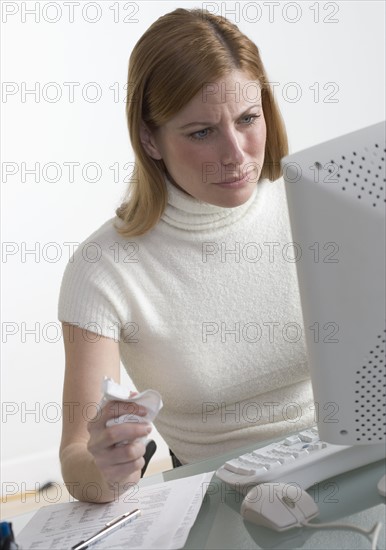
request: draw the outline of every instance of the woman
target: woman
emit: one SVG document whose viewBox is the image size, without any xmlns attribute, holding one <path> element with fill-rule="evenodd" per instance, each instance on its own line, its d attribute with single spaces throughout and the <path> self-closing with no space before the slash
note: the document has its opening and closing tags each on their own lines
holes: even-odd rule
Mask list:
<svg viewBox="0 0 386 550">
<path fill-rule="evenodd" d="M 305 350 L 295 266 L 287 252 L 291 241 L 283 182 L 280 178 L 280 160 L 287 152 L 286 134 L 256 46 L 230 22 L 201 10 L 178 9 L 158 19 L 137 42 L 129 62 L 127 110 L 129 132 L 137 163 L 126 202 L 117 210 L 117 214 L 82 243 L 67 267 L 60 292 L 59 317 L 63 324 L 66 355 L 64 402 L 80 403 L 63 422 L 61 460 L 64 479 L 75 498 L 102 502 L 111 501 L 139 479 L 145 450 L 140 438 L 150 433 L 148 424 L 122 424 L 106 428 L 106 421 L 122 413 L 117 402 L 91 419 L 82 414 L 89 403 L 98 403 L 103 375 L 119 380 L 120 359 L 139 390 L 150 388 L 160 391 L 165 405 L 154 423 L 181 464 L 191 462 L 312 425 L 312 395 Z M 95 495 L 84 489 L 91 485 L 96 486 Z"/>
</svg>

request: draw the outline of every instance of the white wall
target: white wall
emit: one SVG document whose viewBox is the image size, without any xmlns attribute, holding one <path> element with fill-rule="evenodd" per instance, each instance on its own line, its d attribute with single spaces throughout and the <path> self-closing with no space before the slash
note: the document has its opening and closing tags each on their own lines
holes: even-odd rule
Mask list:
<svg viewBox="0 0 386 550">
<path fill-rule="evenodd" d="M 79 243 L 113 214 L 124 193 L 130 170 L 125 164 L 133 161 L 126 125 L 124 105 L 128 58 L 134 44 L 148 26 L 161 15 L 179 7 L 203 7 L 233 20 L 259 47 L 285 119 L 293 152 L 384 119 L 385 82 L 384 75 L 385 3 L 378 1 L 308 2 L 240 2 L 116 2 L 108 1 L 74 3 L 74 21 L 70 23 L 70 2 L 2 2 L 2 116 L 4 140 L 2 146 L 2 276 L 2 416 L 1 420 L 2 490 L 9 493 L 13 482 L 18 489 L 59 477 L 57 454 L 60 437 L 61 406 L 64 354 L 57 314 L 57 300 L 62 274 L 70 254 L 70 243 Z M 67 163 L 77 163 L 72 182 Z M 32 168 L 39 162 L 37 177 L 24 171 Z M 167 455 L 166 445 L 161 443 L 158 459 Z M 99 181 L 87 181 L 96 177 L 97 170 L 87 163 L 95 163 L 99 171 Z M 70 85 L 64 83 L 78 83 L 71 101 Z M 96 88 L 101 92 L 100 100 L 93 102 Z M 25 92 L 35 88 L 36 96 Z M 36 249 L 35 255 L 25 251 Z"/>
</svg>

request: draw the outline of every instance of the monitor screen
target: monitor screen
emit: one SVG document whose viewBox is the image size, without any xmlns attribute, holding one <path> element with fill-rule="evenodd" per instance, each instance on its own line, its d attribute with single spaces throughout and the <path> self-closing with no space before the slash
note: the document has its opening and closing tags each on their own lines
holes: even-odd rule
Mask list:
<svg viewBox="0 0 386 550">
<path fill-rule="evenodd" d="M 302 307 L 309 364 L 315 400 L 315 413 L 320 435 L 323 440 L 342 445 L 386 443 L 385 282 L 385 121 L 371 126 L 286 157 L 282 161 L 292 234 Z"/>
</svg>

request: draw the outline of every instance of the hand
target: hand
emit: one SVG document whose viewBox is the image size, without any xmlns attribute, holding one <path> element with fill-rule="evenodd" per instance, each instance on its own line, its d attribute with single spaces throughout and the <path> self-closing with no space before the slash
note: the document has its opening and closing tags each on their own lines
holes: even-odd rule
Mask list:
<svg viewBox="0 0 386 550">
<path fill-rule="evenodd" d="M 92 420 L 88 422 L 87 427 L 90 436 L 87 446 L 88 451 L 93 455 L 95 463 L 110 489 L 120 494 L 129 488 L 130 483 L 137 482 L 145 462 L 143 458 L 145 451 L 145 446 L 140 438 L 146 437 L 152 429 L 150 423 L 126 422 L 105 427 L 108 421 L 126 414 L 131 415 L 145 416 L 148 411 L 144 407 L 131 402 L 109 401 Z"/>
</svg>

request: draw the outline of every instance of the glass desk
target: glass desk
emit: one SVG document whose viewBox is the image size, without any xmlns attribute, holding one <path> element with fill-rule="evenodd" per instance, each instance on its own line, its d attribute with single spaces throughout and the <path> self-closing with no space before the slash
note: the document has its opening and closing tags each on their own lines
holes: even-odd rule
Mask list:
<svg viewBox="0 0 386 550">
<path fill-rule="evenodd" d="M 275 532 L 243 520 L 239 512 L 243 496 L 214 476 L 208 487 L 201 509 L 184 548 L 189 549 L 299 549 L 339 549 L 362 550 L 371 549 L 371 542 L 367 537 L 357 532 L 340 529 L 317 529 L 298 528 L 282 533 Z M 386 550 L 385 529 L 385 498 L 380 496 L 377 490 L 377 483 L 385 472 L 385 461 L 380 461 L 375 463 L 329 479 L 311 487 L 308 491 L 319 507 L 320 515 L 312 520 L 313 523 L 334 521 L 353 524 L 368 529 L 378 521 L 384 523 L 377 544 L 378 550 Z M 257 448 L 255 445 L 246 448 L 233 451 L 221 456 L 184 466 L 145 478 L 140 481 L 141 486 L 152 484 L 216 470 L 228 459 Z M 17 535 L 34 514 L 33 512 L 11 518 L 17 541 Z"/>
<path fill-rule="evenodd" d="M 189 535 L 185 548 L 190 549 L 284 549 L 371 549 L 371 542 L 366 536 L 354 531 L 339 529 L 317 529 L 297 528 L 281 533 L 244 521 L 239 512 L 243 496 L 214 476 L 209 486 L 197 519 Z M 385 473 L 385 460 L 371 464 L 322 482 L 307 490 L 319 507 L 320 515 L 312 520 L 313 523 L 332 522 L 351 523 L 367 529 L 372 527 L 377 521 L 384 523 L 376 546 L 379 549 L 386 549 L 385 530 L 386 515 L 385 510 L 385 499 L 377 492 L 377 483 Z M 166 481 L 217 469 L 228 459 L 257 448 L 250 447 L 215 458 L 180 467 L 163 473 L 162 477 Z M 159 476 L 152 476 L 158 478 L 153 482 L 160 481 Z M 145 481 L 150 483 L 151 476 Z"/>
</svg>

